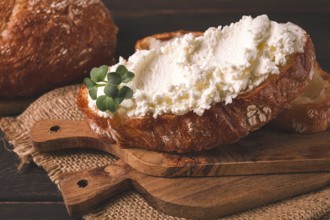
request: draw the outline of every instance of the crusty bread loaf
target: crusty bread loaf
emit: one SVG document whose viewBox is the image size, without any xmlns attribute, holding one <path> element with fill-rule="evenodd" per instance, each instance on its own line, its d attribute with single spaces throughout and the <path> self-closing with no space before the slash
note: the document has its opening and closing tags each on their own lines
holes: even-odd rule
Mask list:
<svg viewBox="0 0 330 220">
<path fill-rule="evenodd" d="M 109 11 L 100 0 L 45 0 L 41 1 L 31 0 L 23 0 L 19 1 L 9 0 L 0 2 L 0 100 L 25 97 L 31 97 L 56 87 L 77 82 L 81 82 L 83 78 L 92 67 L 111 63 L 113 59 L 116 42 L 116 38 L 117 28 L 113 21 Z"/>
<path fill-rule="evenodd" d="M 286 64 L 280 68 L 280 74 L 270 76 L 260 85 L 251 91 L 240 95 L 234 99 L 232 103 L 226 105 L 222 102 L 215 104 L 201 116 L 192 112 L 182 115 L 164 114 L 154 118 L 151 114 L 141 118 L 130 118 L 124 115 L 117 113 L 110 118 L 101 117 L 88 107 L 88 91 L 84 85 L 81 89 L 78 98 L 78 106 L 86 115 L 90 123 L 91 128 L 101 137 L 105 138 L 111 141 L 115 141 L 120 145 L 124 147 L 137 147 L 150 150 L 165 151 L 174 151 L 180 153 L 207 150 L 223 144 L 234 143 L 251 132 L 261 127 L 277 116 L 284 108 L 288 108 L 293 100 L 303 91 L 308 84 L 310 79 L 310 73 L 315 59 L 314 48 L 310 37 L 306 35 L 306 43 L 304 47 L 304 53 L 298 53 L 290 56 Z"/>
<path fill-rule="evenodd" d="M 271 125 L 276 127 L 280 129 L 302 133 L 312 133 L 321 132 L 327 130 L 330 126 L 330 74 L 329 74 L 322 70 L 316 61 L 314 67 L 314 75 L 312 79 L 307 87 L 301 95 L 293 101 L 292 106 L 288 110 L 284 110 L 276 119 L 271 122 Z"/>
</svg>

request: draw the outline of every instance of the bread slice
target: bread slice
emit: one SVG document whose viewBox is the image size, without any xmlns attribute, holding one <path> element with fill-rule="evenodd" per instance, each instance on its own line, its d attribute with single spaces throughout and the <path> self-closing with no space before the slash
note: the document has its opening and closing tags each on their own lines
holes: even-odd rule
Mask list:
<svg viewBox="0 0 330 220">
<path fill-rule="evenodd" d="M 327 130 L 330 126 L 330 74 L 329 74 L 322 70 L 317 62 L 315 62 L 314 69 L 314 75 L 312 79 L 307 87 L 304 91 L 298 98 L 293 101 L 292 105 L 289 109 L 282 112 L 276 119 L 271 122 L 271 125 L 284 130 L 292 131 L 300 133 L 312 133 L 321 132 Z"/>
<path fill-rule="evenodd" d="M 282 66 L 278 75 L 271 75 L 260 85 L 251 91 L 240 95 L 234 99 L 232 103 L 226 105 L 222 102 L 215 104 L 201 116 L 192 112 L 182 115 L 167 114 L 159 115 L 156 119 L 152 115 L 148 115 L 138 118 L 139 117 L 130 118 L 125 115 L 117 113 L 110 118 L 101 117 L 94 111 L 88 107 L 88 91 L 85 86 L 82 86 L 78 98 L 78 106 L 86 115 L 92 129 L 97 135 L 110 141 L 114 141 L 123 147 L 132 148 L 137 147 L 149 150 L 184 153 L 211 149 L 220 145 L 234 143 L 251 132 L 263 126 L 277 116 L 284 108 L 288 108 L 291 104 L 293 100 L 297 98 L 310 82 L 310 73 L 315 61 L 314 47 L 310 37 L 306 35 L 306 39 L 304 47 L 304 53 L 297 53 L 288 57 L 286 65 Z"/>
</svg>

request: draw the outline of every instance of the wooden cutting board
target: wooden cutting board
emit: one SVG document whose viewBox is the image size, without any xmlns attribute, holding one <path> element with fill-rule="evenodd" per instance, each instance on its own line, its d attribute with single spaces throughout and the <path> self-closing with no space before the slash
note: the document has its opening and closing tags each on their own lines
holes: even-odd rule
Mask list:
<svg viewBox="0 0 330 220">
<path fill-rule="evenodd" d="M 266 128 L 256 132 L 251 133 L 248 137 L 235 144 L 231 145 L 222 146 L 211 151 L 198 153 L 181 155 L 173 153 L 165 153 L 149 151 L 141 149 L 126 149 L 104 141 L 96 137 L 94 133 L 90 130 L 86 121 L 73 121 L 46 120 L 37 122 L 31 130 L 31 138 L 34 146 L 42 152 L 70 148 L 93 148 L 102 150 L 110 153 L 120 158 L 134 169 L 142 173 L 155 176 L 171 177 L 178 176 L 216 176 L 262 174 L 303 172 L 330 171 L 330 130 L 322 133 L 307 135 L 287 133 Z"/>
<path fill-rule="evenodd" d="M 134 189 L 142 195 L 150 205 L 167 214 L 180 217 L 192 218 L 211 219 L 221 217 L 274 202 L 283 199 L 322 188 L 330 185 L 330 172 L 326 173 L 275 174 L 269 175 L 236 176 L 216 177 L 203 177 L 197 178 L 189 177 L 167 178 L 148 176 L 133 169 L 122 160 L 118 160 L 116 163 L 104 167 L 61 175 L 59 181 L 61 191 L 69 214 L 74 215 L 81 215 L 90 211 L 95 208 L 112 199 L 118 194 L 128 190 Z"/>
</svg>

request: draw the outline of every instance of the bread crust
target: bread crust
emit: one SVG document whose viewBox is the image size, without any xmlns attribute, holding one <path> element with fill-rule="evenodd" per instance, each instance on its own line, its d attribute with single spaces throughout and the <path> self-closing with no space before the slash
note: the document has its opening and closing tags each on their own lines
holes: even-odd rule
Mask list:
<svg viewBox="0 0 330 220">
<path fill-rule="evenodd" d="M 8 99 L 24 97 L 33 97 L 53 88 L 73 83 L 80 82 L 92 67 L 99 66 L 103 64 L 111 64 L 113 60 L 116 42 L 116 38 L 117 28 L 113 21 L 111 14 L 101 1 L 97 0 L 74 0 L 70 1 L 54 0 L 35 1 L 31 0 L 13 1 L 1 1 L 0 24 L 0 99 L 4 100 Z"/>
<path fill-rule="evenodd" d="M 116 113 L 110 118 L 99 117 L 93 110 L 88 107 L 88 92 L 85 86 L 82 86 L 78 98 L 78 106 L 86 115 L 90 123 L 92 129 L 101 137 L 116 142 L 123 147 L 132 148 L 136 147 L 151 150 L 183 153 L 207 150 L 211 149 L 220 145 L 234 143 L 251 132 L 261 127 L 277 116 L 284 108 L 288 108 L 293 100 L 298 96 L 308 84 L 311 70 L 315 57 L 313 44 L 309 36 L 306 36 L 306 43 L 304 47 L 304 53 L 295 54 L 291 56 L 285 66 L 280 67 L 280 74 L 269 76 L 267 80 L 251 91 L 240 95 L 230 104 L 225 105 L 223 102 L 215 104 L 201 116 L 191 112 L 183 115 L 163 114 L 154 119 L 151 114 L 140 118 L 136 117 L 132 118 Z"/>
<path fill-rule="evenodd" d="M 178 31 L 160 33 L 148 36 L 137 41 L 135 45 L 135 49 L 138 50 L 147 50 L 151 49 L 150 46 L 150 44 L 151 40 L 156 39 L 162 41 L 167 41 L 172 39 L 176 37 L 179 37 L 185 34 L 187 34 L 189 33 L 194 35 L 197 36 L 203 35 L 203 32 L 197 32 L 182 30 L 176 30 Z"/>
<path fill-rule="evenodd" d="M 289 109 L 285 110 L 279 114 L 277 118 L 271 122 L 271 125 L 279 129 L 289 131 L 300 133 L 314 133 L 321 132 L 327 130 L 330 126 L 330 74 L 329 74 L 322 70 L 317 62 L 315 62 L 314 69 L 314 77 L 301 96 L 294 100 L 292 105 Z"/>
</svg>

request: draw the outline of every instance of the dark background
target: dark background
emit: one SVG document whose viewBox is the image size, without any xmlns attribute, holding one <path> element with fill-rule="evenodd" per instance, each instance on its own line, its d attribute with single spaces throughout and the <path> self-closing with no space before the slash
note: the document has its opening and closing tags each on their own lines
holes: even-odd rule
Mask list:
<svg viewBox="0 0 330 220">
<path fill-rule="evenodd" d="M 119 27 L 117 50 L 117 55 L 126 58 L 133 53 L 136 40 L 151 34 L 181 29 L 197 31 L 203 31 L 211 26 L 226 25 L 239 20 L 244 15 L 256 16 L 262 14 L 268 14 L 271 20 L 282 22 L 290 21 L 299 25 L 309 33 L 314 43 L 318 61 L 325 70 L 330 72 L 330 2 L 325 0 L 276 0 L 272 1 L 254 0 L 151 0 L 104 0 L 105 4 L 111 9 L 116 23 Z M 5 149 L 0 134 L 0 219 L 71 219 L 67 214 L 60 194 L 55 185 L 49 179 L 44 171 L 32 164 L 20 172 L 16 170 L 20 160 L 13 153 Z"/>
</svg>

